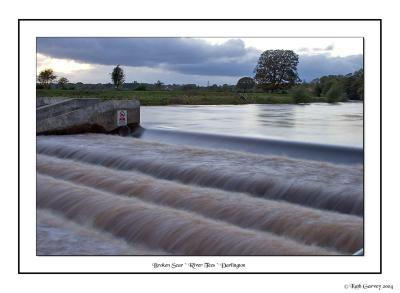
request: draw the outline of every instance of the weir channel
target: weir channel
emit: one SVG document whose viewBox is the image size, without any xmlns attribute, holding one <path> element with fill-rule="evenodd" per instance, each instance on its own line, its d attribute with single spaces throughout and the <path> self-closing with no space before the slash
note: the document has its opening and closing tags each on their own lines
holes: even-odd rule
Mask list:
<svg viewBox="0 0 400 293">
<path fill-rule="evenodd" d="M 364 247 L 363 224 L 364 203 L 363 190 L 363 149 L 237 137 L 140 128 L 140 105 L 136 100 L 64 99 L 38 99 L 37 116 L 37 206 L 38 212 L 37 233 L 37 254 L 42 255 L 259 255 L 341 255 L 364 254 L 359 250 Z"/>
</svg>

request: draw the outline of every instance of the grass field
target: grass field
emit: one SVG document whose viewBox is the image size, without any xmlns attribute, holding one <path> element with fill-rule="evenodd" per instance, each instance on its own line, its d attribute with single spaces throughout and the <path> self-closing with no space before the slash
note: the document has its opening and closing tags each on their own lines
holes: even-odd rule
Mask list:
<svg viewBox="0 0 400 293">
<path fill-rule="evenodd" d="M 71 97 L 75 98 L 86 97 L 96 97 L 106 99 L 128 99 L 135 98 L 139 100 L 141 104 L 145 106 L 166 105 L 206 105 L 239 104 L 294 104 L 293 98 L 288 94 L 253 93 L 220 92 L 198 91 L 140 91 L 118 90 L 73 90 L 51 89 L 37 89 L 37 97 Z M 326 98 L 322 97 L 313 97 L 310 102 L 327 102 Z M 245 96 L 246 100 L 242 99 L 241 96 Z"/>
</svg>

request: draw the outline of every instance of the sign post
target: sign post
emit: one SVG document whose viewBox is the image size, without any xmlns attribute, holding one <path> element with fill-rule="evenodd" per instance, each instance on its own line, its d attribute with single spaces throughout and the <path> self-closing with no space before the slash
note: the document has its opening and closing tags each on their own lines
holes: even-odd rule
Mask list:
<svg viewBox="0 0 400 293">
<path fill-rule="evenodd" d="M 117 110 L 117 126 L 127 126 L 128 122 L 127 121 L 127 110 Z"/>
</svg>

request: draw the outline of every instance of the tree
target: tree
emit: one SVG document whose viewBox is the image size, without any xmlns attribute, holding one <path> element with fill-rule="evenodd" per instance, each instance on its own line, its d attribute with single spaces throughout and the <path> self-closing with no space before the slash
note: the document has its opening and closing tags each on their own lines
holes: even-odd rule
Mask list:
<svg viewBox="0 0 400 293">
<path fill-rule="evenodd" d="M 154 84 L 156 89 L 162 89 L 164 85 L 164 83 L 159 80 Z"/>
<path fill-rule="evenodd" d="M 195 84 L 183 84 L 181 87 L 181 89 L 185 91 L 189 91 L 197 89 L 197 85 Z"/>
<path fill-rule="evenodd" d="M 352 73 L 344 75 L 333 75 L 323 76 L 314 80 L 310 84 L 310 85 L 315 96 L 327 97 L 334 101 L 335 99 L 339 100 L 344 99 L 359 100 L 363 100 L 364 96 L 364 74 L 362 68 Z"/>
<path fill-rule="evenodd" d="M 58 85 L 63 89 L 67 88 L 66 87 L 66 85 L 69 81 L 67 78 L 63 77 L 62 77 L 58 80 Z"/>
<path fill-rule="evenodd" d="M 234 87 L 233 85 L 223 84 L 221 87 L 222 91 L 226 92 L 233 91 L 234 91 Z"/>
<path fill-rule="evenodd" d="M 57 78 L 57 77 L 52 69 L 45 69 L 40 72 L 37 79 L 38 79 L 38 81 L 43 87 L 48 88 L 50 87 L 51 82 Z"/>
<path fill-rule="evenodd" d="M 295 103 L 298 104 L 310 103 L 311 101 L 311 96 L 307 89 L 305 85 L 301 85 L 296 87 L 291 90 L 291 94 Z"/>
<path fill-rule="evenodd" d="M 346 75 L 346 79 L 344 83 L 344 90 L 346 94 L 347 98 L 352 99 L 359 100 L 363 100 L 364 98 L 364 73 L 362 67 L 361 69 L 351 74 Z"/>
<path fill-rule="evenodd" d="M 117 65 L 113 70 L 113 71 L 111 74 L 111 78 L 114 84 L 115 88 L 120 88 L 120 86 L 124 83 L 125 79 L 125 75 L 122 68 L 121 69 L 120 65 Z"/>
<path fill-rule="evenodd" d="M 239 79 L 236 86 L 238 89 L 242 89 L 244 93 L 246 90 L 253 89 L 255 85 L 255 82 L 253 78 L 249 77 L 243 77 Z"/>
<path fill-rule="evenodd" d="M 265 90 L 273 90 L 288 88 L 300 81 L 297 71 L 298 59 L 298 55 L 291 50 L 267 50 L 262 53 L 259 58 L 258 63 L 254 71 L 255 73 L 255 80 L 258 86 Z"/>
<path fill-rule="evenodd" d="M 341 84 L 338 82 L 333 82 L 329 90 L 327 92 L 326 96 L 329 103 L 336 103 L 342 100 L 343 94 L 343 90 Z"/>
</svg>

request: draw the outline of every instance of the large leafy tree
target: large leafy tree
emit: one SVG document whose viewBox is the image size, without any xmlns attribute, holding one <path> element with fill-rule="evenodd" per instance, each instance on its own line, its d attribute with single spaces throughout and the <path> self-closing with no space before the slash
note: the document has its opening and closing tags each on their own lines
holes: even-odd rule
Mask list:
<svg viewBox="0 0 400 293">
<path fill-rule="evenodd" d="M 125 79 L 125 75 L 123 69 L 119 66 L 121 65 L 117 65 L 113 70 L 113 71 L 111 74 L 111 78 L 116 88 L 120 88 L 123 83 L 124 83 Z"/>
<path fill-rule="evenodd" d="M 50 87 L 50 85 L 57 77 L 52 69 L 43 69 L 39 74 L 37 78 L 39 83 L 44 87 L 46 88 Z"/>
<path fill-rule="evenodd" d="M 298 55 L 291 50 L 268 50 L 263 52 L 259 58 L 258 63 L 254 71 L 255 73 L 255 81 L 259 87 L 265 90 L 273 90 L 288 88 L 300 81 L 297 71 L 298 59 Z"/>
<path fill-rule="evenodd" d="M 255 85 L 255 82 L 253 78 L 249 77 L 243 77 L 239 79 L 236 86 L 237 88 L 243 90 L 244 93 L 246 90 L 253 89 Z"/>
</svg>

